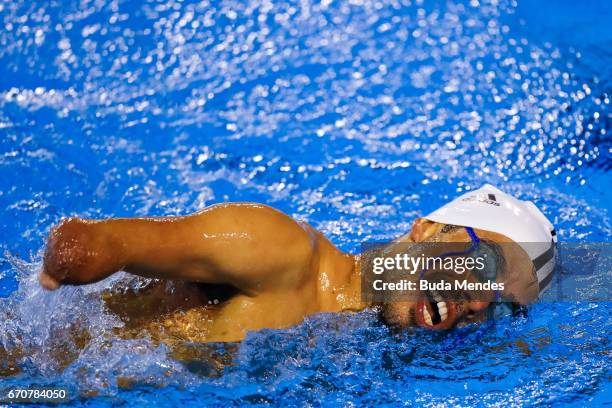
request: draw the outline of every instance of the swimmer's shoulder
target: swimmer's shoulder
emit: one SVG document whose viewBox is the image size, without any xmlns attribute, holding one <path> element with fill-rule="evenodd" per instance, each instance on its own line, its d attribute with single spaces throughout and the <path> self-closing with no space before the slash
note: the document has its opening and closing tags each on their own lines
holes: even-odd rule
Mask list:
<svg viewBox="0 0 612 408">
<path fill-rule="evenodd" d="M 261 269 L 278 270 L 304 270 L 306 265 L 311 265 L 318 244 L 324 237 L 306 222 L 297 220 L 283 212 L 268 205 L 251 202 L 231 202 L 212 205 L 194 214 L 192 227 L 200 231 L 207 231 L 208 236 L 221 238 L 215 248 L 224 248 L 223 252 L 217 251 L 217 255 L 231 253 L 234 261 L 242 259 L 248 260 L 248 267 L 252 267 L 251 262 L 256 260 Z M 236 248 L 241 248 L 237 253 Z"/>
</svg>

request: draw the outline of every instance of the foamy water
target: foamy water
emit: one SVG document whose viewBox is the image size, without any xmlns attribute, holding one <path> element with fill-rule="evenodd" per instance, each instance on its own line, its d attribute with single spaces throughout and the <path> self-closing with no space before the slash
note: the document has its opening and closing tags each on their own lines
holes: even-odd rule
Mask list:
<svg viewBox="0 0 612 408">
<path fill-rule="evenodd" d="M 610 77 L 607 50 L 610 34 L 592 35 L 587 23 L 573 28 L 571 7 L 562 4 L 543 34 L 538 19 L 512 2 L 429 3 L 398 1 L 323 3 L 298 2 L 94 2 L 80 1 L 55 3 L 18 1 L 0 4 L 0 184 L 1 229 L 0 314 L 0 350 L 27 350 L 12 363 L 19 374 L 2 376 L 2 385 L 64 384 L 76 395 L 103 395 L 93 403 L 105 404 L 127 400 L 163 404 L 184 393 L 186 404 L 294 403 L 305 400 L 315 405 L 408 400 L 425 405 L 604 403 L 609 385 L 610 308 L 608 303 L 547 303 L 534 306 L 528 319 L 510 319 L 447 333 L 391 333 L 370 310 L 356 315 L 317 315 L 296 328 L 252 334 L 242 345 L 217 352 L 233 361 L 221 374 L 205 360 L 189 365 L 169 357 L 169 350 L 146 337 L 123 340 L 115 332 L 123 323 L 105 307 L 101 292 L 129 279 L 124 274 L 91 286 L 43 292 L 35 282 L 45 237 L 52 225 L 68 215 L 95 217 L 185 214 L 219 201 L 258 201 L 270 204 L 319 228 L 344 250 L 357 251 L 362 241 L 390 239 L 409 230 L 412 219 L 436 208 L 447 199 L 487 182 L 519 197 L 534 200 L 553 221 L 562 241 L 608 241 L 610 234 Z M 68 353 L 68 366 L 57 366 L 54 353 Z M 124 390 L 118 378 L 129 378 L 136 389 Z M 590 10 L 594 28 L 607 19 Z M 572 28 L 575 37 L 560 35 Z M 74 332 L 83 344 L 73 344 Z"/>
</svg>

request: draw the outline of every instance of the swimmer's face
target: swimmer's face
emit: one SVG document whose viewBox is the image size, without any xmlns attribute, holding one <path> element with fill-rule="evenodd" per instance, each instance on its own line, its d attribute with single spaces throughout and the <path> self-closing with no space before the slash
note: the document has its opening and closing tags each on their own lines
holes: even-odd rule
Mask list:
<svg viewBox="0 0 612 408">
<path fill-rule="evenodd" d="M 413 301 L 389 302 L 383 305 L 381 316 L 386 323 L 401 328 L 413 326 L 442 330 L 469 323 L 486 320 L 488 307 L 495 301 L 495 293 L 491 291 L 473 291 L 455 288 L 456 274 L 448 271 L 432 269 L 428 271 L 421 277 L 429 283 L 427 290 L 419 290 Z M 486 246 L 490 257 L 495 258 L 497 270 L 496 282 L 504 282 L 504 290 L 499 292 L 503 299 L 519 304 L 527 304 L 537 298 L 538 290 L 538 282 L 533 270 L 533 265 L 527 254 L 515 243 L 508 238 L 499 234 L 477 230 L 478 236 Z M 471 239 L 464 228 L 454 228 L 423 220 L 417 220 L 410 235 L 411 240 L 417 242 L 449 242 L 470 243 Z M 482 278 L 476 270 L 468 270 L 461 275 L 461 279 L 474 284 L 482 282 Z M 437 290 L 435 283 L 450 282 L 453 290 Z"/>
</svg>

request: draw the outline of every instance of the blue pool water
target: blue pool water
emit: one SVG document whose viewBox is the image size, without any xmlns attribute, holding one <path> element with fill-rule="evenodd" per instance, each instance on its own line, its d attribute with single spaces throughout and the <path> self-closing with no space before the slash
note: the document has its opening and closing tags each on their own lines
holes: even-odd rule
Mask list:
<svg viewBox="0 0 612 408">
<path fill-rule="evenodd" d="M 216 347 L 214 353 L 231 355 L 232 363 L 219 375 L 209 375 L 179 363 L 148 339 L 122 340 L 112 333 L 121 322 L 104 307 L 99 292 L 125 278 L 121 276 L 95 285 L 44 293 L 34 280 L 49 227 L 66 216 L 100 217 L 185 214 L 222 201 L 257 201 L 270 204 L 319 228 L 343 250 L 357 252 L 362 241 L 391 239 L 408 231 L 412 220 L 458 194 L 488 182 L 522 198 L 533 199 L 554 222 L 562 242 L 608 242 L 611 231 L 611 145 L 612 34 L 609 2 L 537 1 L 422 1 L 394 0 L 334 2 L 205 1 L 17 0 L 0 3 L 0 349 L 24 348 L 36 351 L 18 359 L 19 374 L 0 376 L 0 386 L 68 385 L 75 405 L 102 406 L 131 402 L 152 405 L 218 406 L 252 404 L 358 406 L 372 404 L 440 406 L 601 405 L 612 403 L 610 356 L 611 303 L 590 301 L 536 304 L 526 318 L 510 318 L 444 333 L 422 332 L 394 333 L 378 321 L 376 312 L 313 316 L 298 327 L 252 333 L 239 347 Z M 64 330 L 74 322 L 86 328 L 92 339 L 82 351 L 68 341 Z M 62 368 L 54 364 L 53 351 L 72 354 L 71 364 Z M 136 385 L 129 390 L 118 386 L 118 377 L 130 377 Z M 607 290 L 592 284 L 593 294 Z"/>
</svg>

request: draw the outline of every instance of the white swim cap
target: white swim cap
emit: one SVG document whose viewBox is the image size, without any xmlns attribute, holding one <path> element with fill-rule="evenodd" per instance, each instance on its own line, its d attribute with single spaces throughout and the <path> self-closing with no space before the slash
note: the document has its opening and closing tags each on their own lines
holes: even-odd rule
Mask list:
<svg viewBox="0 0 612 408">
<path fill-rule="evenodd" d="M 549 286 L 555 263 L 555 249 L 556 235 L 553 225 L 538 209 L 532 202 L 519 200 L 488 184 L 478 189 L 464 194 L 431 213 L 424 218 L 435 222 L 479 229 L 502 234 L 516 242 L 525 250 L 533 262 L 538 280 L 540 294 Z"/>
</svg>

